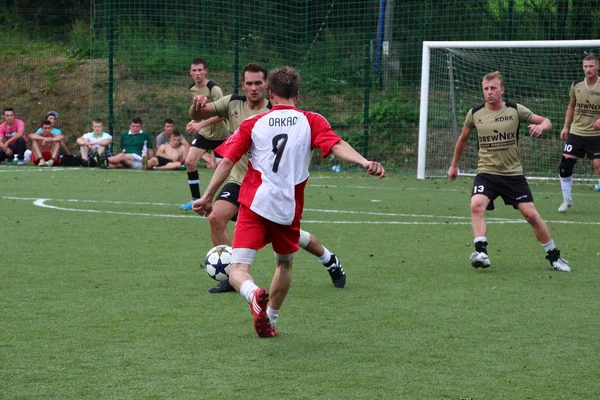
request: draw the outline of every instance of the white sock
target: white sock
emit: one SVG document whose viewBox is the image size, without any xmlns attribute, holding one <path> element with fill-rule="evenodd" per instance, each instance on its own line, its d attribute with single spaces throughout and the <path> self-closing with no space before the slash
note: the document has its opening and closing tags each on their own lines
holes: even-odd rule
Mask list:
<svg viewBox="0 0 600 400">
<path fill-rule="evenodd" d="M 247 280 L 242 283 L 242 284 L 240 288 L 240 293 L 247 301 L 249 303 L 251 302 L 254 291 L 259 288 L 258 287 L 252 280 Z"/>
<path fill-rule="evenodd" d="M 330 261 L 331 256 L 331 252 L 324 246 L 323 245 L 324 251 L 323 256 L 317 257 L 320 263 L 325 264 Z"/>
<path fill-rule="evenodd" d="M 566 201 L 571 201 L 572 183 L 572 176 L 566 178 L 560 177 L 561 187 L 563 195 L 563 200 Z"/>
<path fill-rule="evenodd" d="M 474 243 L 481 242 L 487 242 L 487 238 L 485 237 L 477 237 L 474 239 Z"/>
<path fill-rule="evenodd" d="M 555 249 L 555 244 L 553 240 L 551 240 L 547 243 L 543 244 L 542 245 L 547 253 Z"/>
<path fill-rule="evenodd" d="M 269 319 L 270 324 L 273 326 L 275 326 L 279 314 L 279 310 L 275 310 L 271 308 L 268 305 L 267 310 L 267 312 L 266 312 Z"/>
</svg>

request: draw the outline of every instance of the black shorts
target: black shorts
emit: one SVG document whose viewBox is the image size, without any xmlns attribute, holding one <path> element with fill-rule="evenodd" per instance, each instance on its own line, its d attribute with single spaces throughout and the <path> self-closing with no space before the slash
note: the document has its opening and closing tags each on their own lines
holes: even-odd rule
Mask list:
<svg viewBox="0 0 600 400">
<path fill-rule="evenodd" d="M 236 183 L 232 182 L 227 182 L 223 187 L 217 196 L 214 201 L 226 201 L 234 205 L 239 209 L 240 205 L 238 199 L 239 197 L 240 185 Z M 231 218 L 232 222 L 237 220 L 237 214 Z"/>
<path fill-rule="evenodd" d="M 503 198 L 505 205 L 511 205 L 516 209 L 519 203 L 535 202 L 526 179 L 523 175 L 513 176 L 507 176 L 484 173 L 479 173 L 475 177 L 471 196 L 481 194 L 486 196 L 491 200 L 486 210 L 494 210 L 494 200 L 499 196 Z"/>
<path fill-rule="evenodd" d="M 212 140 L 208 139 L 201 135 L 202 134 L 197 133 L 191 143 L 191 146 L 201 149 L 208 150 L 213 150 L 223 143 L 226 139 L 220 140 Z"/>
<path fill-rule="evenodd" d="M 158 166 L 164 166 L 168 164 L 169 163 L 173 162 L 172 160 L 159 156 L 157 156 L 158 162 Z"/>
<path fill-rule="evenodd" d="M 586 154 L 588 158 L 593 159 L 600 158 L 600 136 L 585 136 L 568 133 L 566 143 L 563 149 L 563 154 L 571 155 L 583 159 Z"/>
</svg>

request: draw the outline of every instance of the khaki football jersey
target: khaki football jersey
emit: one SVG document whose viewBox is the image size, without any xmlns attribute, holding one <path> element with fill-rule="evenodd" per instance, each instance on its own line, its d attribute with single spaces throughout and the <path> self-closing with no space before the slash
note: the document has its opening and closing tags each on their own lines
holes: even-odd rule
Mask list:
<svg viewBox="0 0 600 400">
<path fill-rule="evenodd" d="M 490 111 L 483 104 L 470 110 L 465 120 L 464 125 L 471 128 L 476 128 L 478 139 L 478 165 L 477 172 L 501 175 L 523 175 L 523 169 L 519 158 L 518 143 L 519 128 L 520 122 L 527 122 L 533 114 L 528 108 L 516 103 L 507 103 L 498 111 Z"/>
<path fill-rule="evenodd" d="M 229 136 L 230 132 L 225 121 L 222 121 L 203 128 L 198 132 L 207 139 L 212 140 L 224 140 Z M 213 102 L 224 97 L 221 88 L 211 81 L 207 81 L 207 86 L 205 86 L 200 88 L 195 85 L 191 86 L 189 90 L 192 95 L 192 97 L 196 95 L 202 95 L 206 96 L 209 102 Z"/>
<path fill-rule="evenodd" d="M 596 86 L 590 89 L 586 85 L 585 78 L 572 83 L 570 91 L 570 97 L 576 99 L 574 114 L 569 133 L 584 136 L 596 136 L 600 135 L 600 131 L 594 129 L 593 125 L 596 120 L 600 118 L 600 80 Z"/>
<path fill-rule="evenodd" d="M 218 100 L 213 103 L 217 115 L 227 119 L 232 133 L 233 132 L 238 129 L 239 125 L 246 119 L 267 111 L 273 106 L 268 102 L 266 107 L 260 110 L 253 110 L 249 109 L 246 100 L 246 96 L 234 95 L 228 95 Z M 246 154 L 235 164 L 230 174 L 229 181 L 234 182 L 241 185 L 245 174 L 248 168 L 248 154 Z"/>
</svg>

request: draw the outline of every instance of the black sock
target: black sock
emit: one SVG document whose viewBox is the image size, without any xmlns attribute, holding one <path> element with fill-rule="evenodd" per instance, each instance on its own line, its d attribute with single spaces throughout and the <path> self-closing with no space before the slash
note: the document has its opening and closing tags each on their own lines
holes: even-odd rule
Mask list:
<svg viewBox="0 0 600 400">
<path fill-rule="evenodd" d="M 483 242 L 484 241 L 477 241 L 479 242 L 475 242 L 475 250 L 478 252 L 482 252 L 486 254 L 487 254 L 487 245 L 488 245 L 487 241 Z"/>
<path fill-rule="evenodd" d="M 191 172 L 187 172 L 188 178 L 188 183 L 190 188 L 191 194 L 193 199 L 198 199 L 201 197 L 199 183 L 199 175 L 197 170 Z"/>
</svg>

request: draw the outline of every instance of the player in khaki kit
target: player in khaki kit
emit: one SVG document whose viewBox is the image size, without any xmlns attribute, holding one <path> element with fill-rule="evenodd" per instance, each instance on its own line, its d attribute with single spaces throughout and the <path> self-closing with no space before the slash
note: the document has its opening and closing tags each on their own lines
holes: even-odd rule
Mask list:
<svg viewBox="0 0 600 400">
<path fill-rule="evenodd" d="M 211 103 L 203 96 L 196 96 L 190 110 L 190 117 L 197 119 L 219 116 L 227 119 L 231 130 L 235 131 L 244 120 L 252 116 L 266 112 L 272 107 L 265 97 L 267 71 L 261 64 L 251 63 L 246 65 L 242 71 L 242 89 L 246 95 L 229 95 Z M 244 155 L 233 167 L 229 177 L 229 181 L 225 184 L 216 198 L 209 219 L 213 245 L 232 244 L 227 228 L 228 221 L 235 220 L 239 210 L 238 196 L 240 187 L 248 167 L 248 156 Z M 336 289 L 345 287 L 346 277 L 345 272 L 337 256 L 332 253 L 308 232 L 301 230 L 300 237 L 300 246 L 315 256 L 326 267 Z M 210 289 L 209 293 L 236 291 L 227 280 Z"/>
<path fill-rule="evenodd" d="M 214 116 L 207 118 L 193 118 L 186 126 L 187 131 L 195 135 L 188 152 L 185 162 L 192 200 L 186 204 L 180 206 L 180 209 L 189 211 L 194 200 L 200 198 L 200 193 L 199 176 L 197 170 L 197 165 L 199 161 L 205 154 L 207 150 L 212 150 L 219 145 L 229 136 L 230 132 L 223 118 Z M 198 58 L 191 61 L 190 74 L 194 80 L 195 84 L 191 86 L 189 90 L 194 96 L 199 95 L 203 95 L 211 102 L 223 97 L 222 89 L 206 77 L 208 71 L 204 60 Z M 215 166 L 214 161 L 209 163 L 209 167 L 214 168 Z"/>
<path fill-rule="evenodd" d="M 518 154 L 518 142 L 519 126 L 521 122 L 527 122 L 529 133 L 534 138 L 551 129 L 552 125 L 548 119 L 535 114 L 521 104 L 504 102 L 502 97 L 504 92 L 502 75 L 497 71 L 484 76 L 482 86 L 485 103 L 470 110 L 467 114 L 461 134 L 457 142 L 448 175 L 451 180 L 455 180 L 458 174 L 458 164 L 467 144 L 468 139 L 474 128 L 477 129 L 479 147 L 478 154 L 478 166 L 471 196 L 471 220 L 475 249 L 470 258 L 472 266 L 476 268 L 488 268 L 491 264 L 487 251 L 485 211 L 494 209 L 494 200 L 500 195 L 506 204 L 518 209 L 532 227 L 535 235 L 546 251 L 548 259 L 553 269 L 563 272 L 571 272 L 566 260 L 562 259 L 552 239 L 547 225 L 536 209 Z"/>
<path fill-rule="evenodd" d="M 571 85 L 570 94 L 570 101 L 567 108 L 564 125 L 560 135 L 562 139 L 566 141 L 563 151 L 563 155 L 559 167 L 559 172 L 563 197 L 563 201 L 557 211 L 564 213 L 573 205 L 571 195 L 573 170 L 578 158 L 582 158 L 586 155 L 593 160 L 593 164 L 595 171 L 600 179 L 600 89 L 598 72 L 600 67 L 598 58 L 594 56 L 586 56 L 583 60 L 583 70 L 586 77 L 576 81 Z M 600 181 L 594 187 L 595 191 L 600 191 Z"/>
</svg>

